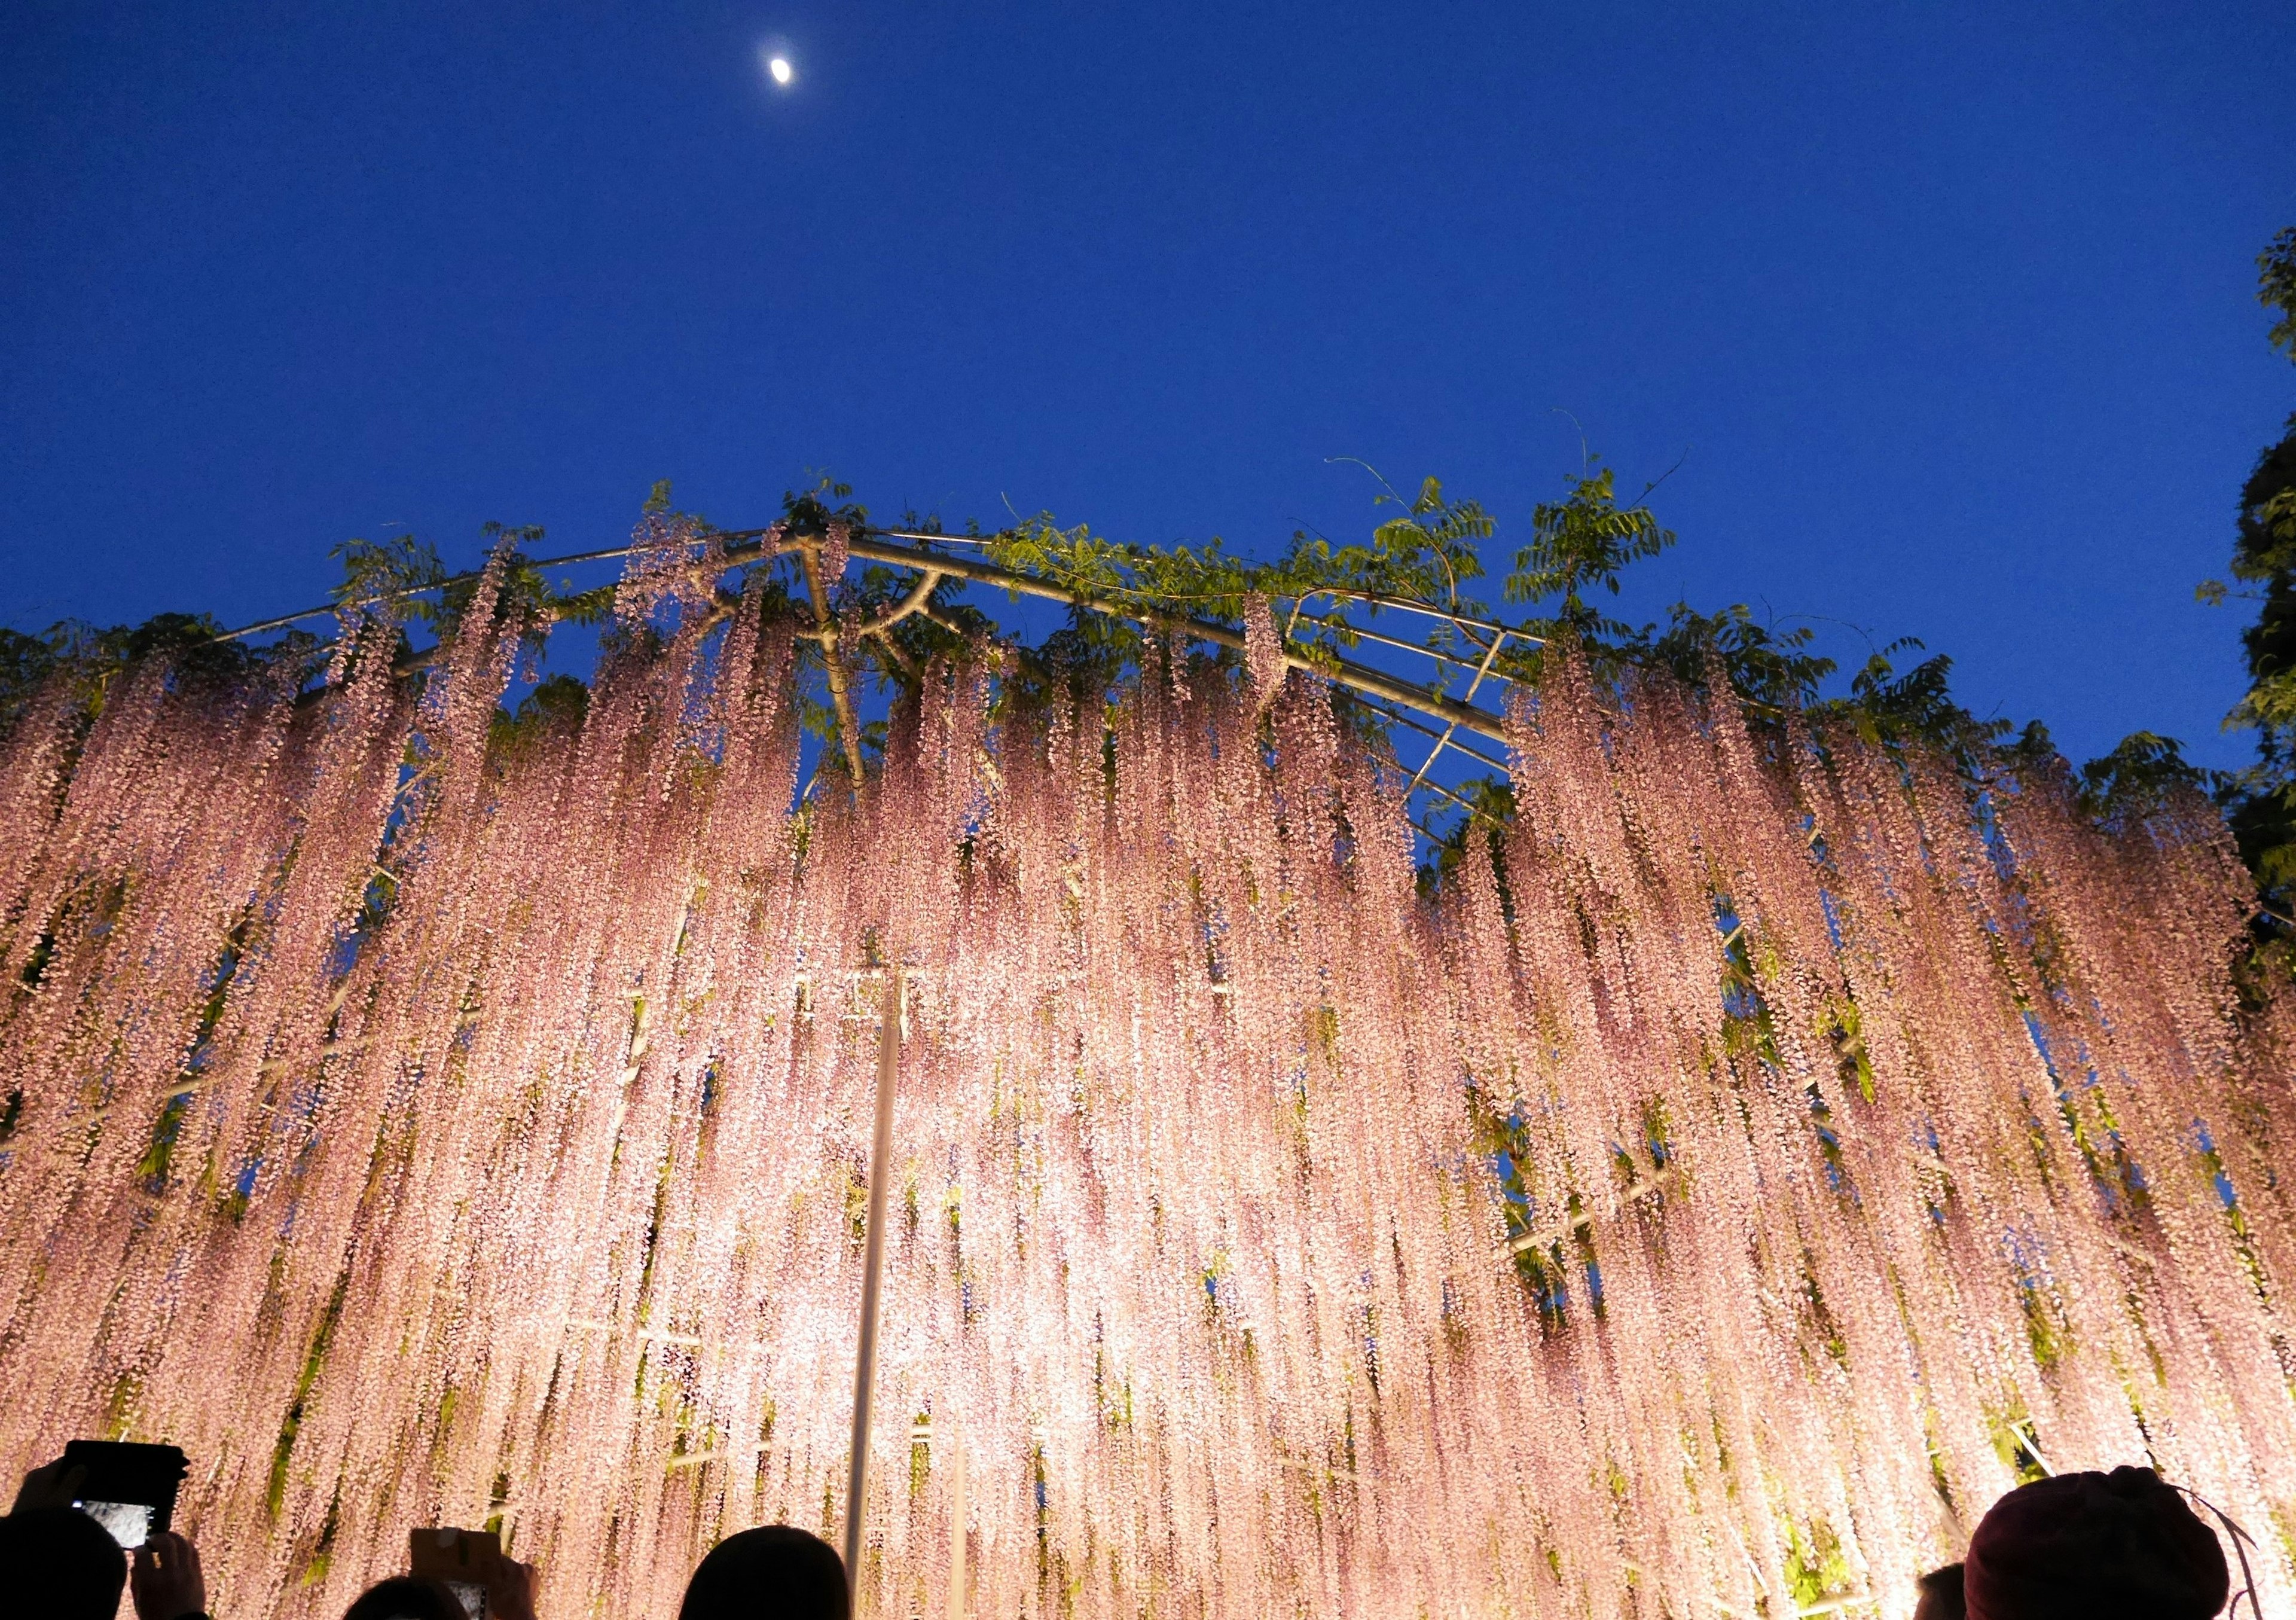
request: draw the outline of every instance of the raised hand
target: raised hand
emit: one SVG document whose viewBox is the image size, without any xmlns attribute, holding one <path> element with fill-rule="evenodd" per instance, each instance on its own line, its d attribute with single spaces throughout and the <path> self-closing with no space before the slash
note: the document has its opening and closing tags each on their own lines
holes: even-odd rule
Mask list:
<svg viewBox="0 0 2296 1620">
<path fill-rule="evenodd" d="M 506 1555 L 496 1554 L 485 1567 L 484 1577 L 490 1620 L 536 1620 L 534 1608 L 537 1582 L 537 1569 L 532 1565 L 520 1563 Z M 152 1616 L 145 1616 L 144 1620 L 157 1620 Z"/>
<path fill-rule="evenodd" d="M 134 1552 L 130 1575 L 130 1590 L 138 1620 L 204 1620 L 207 1597 L 197 1549 L 186 1537 L 171 1532 L 154 1533 Z"/>
<path fill-rule="evenodd" d="M 24 1512 L 45 1508 L 71 1507 L 88 1472 L 85 1465 L 74 1464 L 68 1468 L 61 1457 L 28 1473 L 21 1482 L 12 1511 Z"/>
</svg>

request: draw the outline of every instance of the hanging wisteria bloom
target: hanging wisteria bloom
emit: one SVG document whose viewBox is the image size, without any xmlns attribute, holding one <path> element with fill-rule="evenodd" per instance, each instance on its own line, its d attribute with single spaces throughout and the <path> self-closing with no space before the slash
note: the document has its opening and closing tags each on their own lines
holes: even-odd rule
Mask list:
<svg viewBox="0 0 2296 1620">
<path fill-rule="evenodd" d="M 700 613 L 717 541 L 656 516 L 619 593 L 589 701 L 501 721 L 522 634 L 501 552 L 414 699 L 391 667 L 400 634 L 381 607 L 348 616 L 324 687 L 139 664 L 86 729 L 61 699 L 28 708 L 0 765 L 0 1456 L 21 1470 L 80 1434 L 173 1441 L 193 1459 L 181 1510 L 228 1615 L 327 1616 L 402 1559 L 410 1526 L 490 1525 L 544 1570 L 547 1616 L 662 1616 L 717 1538 L 773 1519 L 840 1534 L 869 1175 L 890 1178 L 886 1319 L 860 1612 L 1060 1619 L 1895 1615 L 2020 1473 L 2152 1460 L 2260 1534 L 2267 1608 L 2296 1601 L 2280 1528 L 2296 1522 L 2287 1012 L 2234 996 L 2246 881 L 2204 805 L 2100 832 L 2044 769 L 1973 801 L 1942 761 L 1793 722 L 1758 741 L 1733 707 L 1657 675 L 1600 680 L 1562 645 L 1508 713 L 1515 817 L 1477 830 L 1435 899 L 1415 885 L 1405 777 L 1293 661 L 1264 599 L 1226 662 L 1152 637 L 1136 678 L 1014 703 L 991 645 L 925 666 L 885 728 L 881 769 L 800 797 L 799 637 L 873 633 L 854 610 L 808 631 L 753 582 L 734 612 Z M 893 1163 L 870 1166 L 876 963 L 908 974 Z"/>
</svg>

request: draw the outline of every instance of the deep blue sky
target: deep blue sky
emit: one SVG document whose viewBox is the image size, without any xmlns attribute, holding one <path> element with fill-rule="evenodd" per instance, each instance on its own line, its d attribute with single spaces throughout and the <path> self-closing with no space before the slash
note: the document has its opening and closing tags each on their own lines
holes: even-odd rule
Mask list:
<svg viewBox="0 0 2296 1620">
<path fill-rule="evenodd" d="M 657 476 L 722 523 L 762 522 L 809 467 L 832 468 L 882 515 L 910 506 L 994 524 L 1010 502 L 1131 538 L 1275 547 L 1300 522 L 1352 537 L 1373 519 L 1362 456 L 1403 486 L 1431 472 L 1496 509 L 1507 540 L 1578 464 L 1578 424 L 1635 484 L 1689 456 L 1655 498 L 1683 545 L 1653 565 L 1638 607 L 1740 598 L 1824 619 L 1834 651 L 1863 656 L 1854 623 L 1954 654 L 1972 706 L 2047 720 L 2077 759 L 2139 726 L 2176 733 L 2218 764 L 2245 754 L 2216 724 L 2237 694 L 2236 612 L 2195 606 L 2193 583 L 2223 568 L 2237 484 L 2296 399 L 2296 372 L 2265 346 L 2252 258 L 2296 213 L 2296 6 L 2255 5 L 963 6 L 800 1 L 635 7 L 17 4 L 0 14 L 0 620 L 27 629 L 69 613 L 113 622 L 184 607 L 239 623 L 321 598 L 334 541 L 407 524 L 468 563 L 485 519 L 547 524 L 551 551 L 614 543 Z M 775 93 L 757 53 L 775 39 L 800 78 Z"/>
</svg>

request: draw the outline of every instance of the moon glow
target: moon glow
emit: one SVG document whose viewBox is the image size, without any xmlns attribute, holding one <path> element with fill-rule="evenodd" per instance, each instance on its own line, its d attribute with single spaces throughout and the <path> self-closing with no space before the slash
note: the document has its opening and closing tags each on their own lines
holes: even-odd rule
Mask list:
<svg viewBox="0 0 2296 1620">
<path fill-rule="evenodd" d="M 776 85 L 785 86 L 791 83 L 794 76 L 792 65 L 787 58 L 780 55 L 775 55 L 769 59 L 767 65 L 768 73 Z"/>
</svg>

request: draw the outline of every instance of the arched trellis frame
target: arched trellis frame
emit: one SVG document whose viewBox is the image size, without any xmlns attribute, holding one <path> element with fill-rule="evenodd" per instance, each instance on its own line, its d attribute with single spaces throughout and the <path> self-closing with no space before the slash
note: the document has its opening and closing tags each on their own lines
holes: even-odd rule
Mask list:
<svg viewBox="0 0 2296 1620">
<path fill-rule="evenodd" d="M 786 557 L 797 562 L 807 595 L 797 635 L 819 648 L 844 753 L 861 758 L 860 725 L 853 689 L 855 649 L 872 641 L 897 665 L 902 659 L 887 633 L 915 616 L 955 629 L 935 612 L 933 596 L 943 581 L 959 580 L 1102 614 L 1238 654 L 1249 652 L 1247 632 L 1224 621 L 1156 610 L 1016 570 L 952 548 L 981 545 L 980 539 L 915 530 L 840 526 L 832 533 L 798 533 L 778 525 L 708 533 L 710 555 L 684 571 L 711 588 L 710 622 L 723 621 L 741 606 L 741 574 Z M 1452 612 L 1432 603 L 1328 585 L 1291 600 L 1283 632 L 1285 665 L 1325 678 L 1376 704 L 1382 718 L 1428 740 L 1408 790 L 1439 796 L 1473 816 L 1486 813 L 1430 776 L 1431 769 L 1447 750 L 1504 774 L 1506 763 L 1457 740 L 1462 731 L 1505 746 L 1504 718 L 1471 701 L 1487 682 L 1504 682 L 1493 665 L 1506 646 L 1540 647 L 1545 639 L 1530 631 Z M 824 552 L 833 547 L 853 562 L 898 568 L 914 576 L 897 599 L 863 619 L 841 620 L 832 605 L 838 581 L 824 567 Z M 1406 653 L 1468 678 L 1463 698 L 1347 657 L 1325 645 L 1302 648 L 1291 634 L 1304 623 L 1333 636 Z M 479 580 L 480 570 L 393 593 L 362 596 L 261 621 L 225 633 L 219 640 L 240 641 L 348 610 L 386 607 Z M 1473 658 L 1382 634 L 1348 617 L 1352 611 L 1413 615 L 1447 626 L 1477 649 Z M 626 559 L 647 548 L 640 544 L 529 560 L 537 571 Z M 435 664 L 448 650 L 445 642 L 402 659 L 398 670 L 410 677 Z M 1316 595 L 1331 597 L 1336 612 L 1312 614 L 1306 609 Z"/>
</svg>

